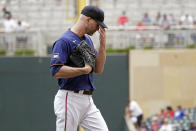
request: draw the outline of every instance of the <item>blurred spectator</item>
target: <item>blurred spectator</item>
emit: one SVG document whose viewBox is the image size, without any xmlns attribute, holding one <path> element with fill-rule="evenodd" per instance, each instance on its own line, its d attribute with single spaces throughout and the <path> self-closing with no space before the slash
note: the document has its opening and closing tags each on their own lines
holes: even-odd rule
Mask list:
<svg viewBox="0 0 196 131">
<path fill-rule="evenodd" d="M 141 125 L 143 118 L 143 112 L 141 108 L 137 102 L 133 100 L 131 100 L 130 103 L 129 107 L 131 115 L 132 118 L 136 118 L 136 128 L 138 129 Z"/>
<path fill-rule="evenodd" d="M 16 31 L 25 31 L 30 28 L 30 26 L 27 22 L 19 20 L 18 20 L 16 28 Z"/>
<path fill-rule="evenodd" d="M 164 109 L 161 109 L 161 111 L 159 115 L 158 116 L 158 120 L 162 121 L 166 115 L 166 113 Z"/>
<path fill-rule="evenodd" d="M 161 22 L 161 29 L 162 27 L 165 31 L 166 30 L 170 29 L 170 23 L 168 19 L 166 13 L 165 15 L 164 13 L 163 18 Z"/>
<path fill-rule="evenodd" d="M 136 26 L 136 31 L 140 31 L 135 35 L 137 36 L 135 36 L 137 41 L 142 41 L 142 42 L 146 40 L 146 37 L 144 33 L 143 35 L 143 31 L 147 29 L 146 28 L 145 24 L 141 23 L 143 22 L 141 21 L 140 20 Z"/>
<path fill-rule="evenodd" d="M 191 122 L 190 125 L 190 131 L 196 131 L 196 127 L 195 122 Z"/>
<path fill-rule="evenodd" d="M 178 107 L 177 105 L 177 110 L 176 110 L 174 115 L 174 119 L 179 120 L 179 119 L 183 118 L 184 114 L 185 111 L 184 111 L 180 105 Z"/>
<path fill-rule="evenodd" d="M 169 18 L 168 18 L 170 22 L 170 25 L 173 26 L 177 25 L 176 19 L 174 15 L 172 14 L 174 13 L 170 13 L 169 16 Z"/>
<path fill-rule="evenodd" d="M 3 17 L 5 20 L 8 16 L 9 17 L 11 18 L 12 16 L 11 12 L 7 10 L 7 8 L 5 6 L 3 9 L 2 7 Z"/>
<path fill-rule="evenodd" d="M 177 45 L 184 45 L 185 41 L 185 37 L 183 32 L 180 31 L 176 33 L 176 41 Z M 182 24 L 182 21 L 179 21 L 177 25 L 176 24 L 175 29 L 177 29 L 181 30 L 186 29 Z"/>
<path fill-rule="evenodd" d="M 130 101 L 128 99 L 127 106 L 125 108 L 125 119 L 127 126 L 130 131 L 136 131 L 135 124 L 137 122 L 137 118 L 133 117 L 131 117 L 130 105 Z"/>
<path fill-rule="evenodd" d="M 183 24 L 182 26 L 182 21 L 179 21 L 177 25 L 176 24 L 175 29 L 179 29 L 180 30 L 184 29 Z"/>
<path fill-rule="evenodd" d="M 164 124 L 160 127 L 159 131 L 174 131 L 172 129 L 172 125 L 168 123 L 168 119 L 166 118 L 164 118 L 163 123 Z"/>
<path fill-rule="evenodd" d="M 121 25 L 127 25 L 129 20 L 127 16 L 126 17 L 126 12 L 124 10 L 122 13 L 122 16 L 119 16 L 118 20 L 118 24 Z"/>
<path fill-rule="evenodd" d="M 176 41 L 177 45 L 184 45 L 185 41 L 185 37 L 183 33 L 179 32 L 181 33 L 177 33 L 176 36 Z"/>
<path fill-rule="evenodd" d="M 167 109 L 166 113 L 166 117 L 173 118 L 174 116 L 174 112 L 171 106 L 167 106 L 166 111 Z"/>
<path fill-rule="evenodd" d="M 150 25 L 151 23 L 151 19 L 149 17 L 148 13 L 145 13 L 142 19 L 142 23 L 146 25 Z"/>
<path fill-rule="evenodd" d="M 6 17 L 3 22 L 5 32 L 11 32 L 15 31 L 15 29 L 17 25 L 15 20 L 13 20 L 11 15 L 6 15 Z"/>
<path fill-rule="evenodd" d="M 151 124 L 152 131 L 158 131 L 159 127 L 158 117 L 156 115 L 152 117 L 152 126 Z"/>
<path fill-rule="evenodd" d="M 140 128 L 139 126 L 139 131 L 148 131 L 148 128 L 145 121 L 142 121 Z"/>
<path fill-rule="evenodd" d="M 181 17 L 180 19 L 183 25 L 188 28 L 193 24 L 193 17 L 191 15 L 187 14 L 186 14 L 182 16 Z"/>
<path fill-rule="evenodd" d="M 194 32 L 192 33 L 191 34 L 191 39 L 192 39 L 194 44 L 196 44 L 196 33 Z M 196 19 L 193 23 L 193 29 L 196 29 Z"/>
<path fill-rule="evenodd" d="M 153 24 L 153 25 L 158 26 L 162 25 L 161 24 L 161 13 L 159 12 L 157 12 L 157 15 Z"/>
<path fill-rule="evenodd" d="M 146 25 L 141 21 L 139 21 L 136 26 L 136 31 L 142 31 L 146 30 Z"/>
<path fill-rule="evenodd" d="M 140 46 L 144 46 L 144 43 L 145 45 L 147 41 L 147 43 L 152 45 L 155 39 L 154 36 L 154 34 L 150 32 L 146 33 L 143 31 L 147 30 L 147 26 L 145 24 L 144 25 L 142 21 L 141 22 L 140 20 L 136 26 L 136 31 L 138 31 L 135 37 L 137 41 L 141 42 L 143 42 L 139 44 L 143 44 Z"/>
<path fill-rule="evenodd" d="M 28 38 L 26 33 L 17 33 L 16 36 L 16 44 L 17 48 L 21 48 L 22 49 L 26 48 L 27 44 Z M 28 23 L 27 23 L 23 21 L 19 20 L 17 21 L 17 25 L 15 29 L 16 32 L 24 32 L 31 27 L 30 26 Z"/>
</svg>

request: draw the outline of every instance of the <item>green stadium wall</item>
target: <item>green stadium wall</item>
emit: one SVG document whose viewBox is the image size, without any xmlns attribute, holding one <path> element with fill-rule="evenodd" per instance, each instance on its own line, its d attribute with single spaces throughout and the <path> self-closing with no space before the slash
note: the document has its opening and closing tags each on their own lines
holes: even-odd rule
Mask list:
<svg viewBox="0 0 196 131">
<path fill-rule="evenodd" d="M 50 58 L 46 57 L 45 58 L 35 57 L 0 57 L 0 124 L 0 131 L 55 131 L 55 117 L 53 109 L 53 100 L 56 93 L 58 89 L 57 81 L 50 76 L 49 68 Z M 113 55 L 107 56 L 104 73 L 100 75 L 94 75 L 94 79 L 96 90 L 93 95 L 94 101 L 97 106 L 100 110 L 108 126 L 110 131 L 126 131 L 127 129 L 125 125 L 124 118 L 124 109 L 126 102 L 129 97 L 128 95 L 129 91 L 128 86 L 128 57 L 127 53 L 122 55 Z"/>
</svg>

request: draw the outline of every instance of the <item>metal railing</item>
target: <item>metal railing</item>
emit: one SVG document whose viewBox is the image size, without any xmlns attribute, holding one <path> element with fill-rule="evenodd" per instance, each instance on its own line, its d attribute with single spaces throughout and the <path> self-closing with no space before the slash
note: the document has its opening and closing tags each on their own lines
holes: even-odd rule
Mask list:
<svg viewBox="0 0 196 131">
<path fill-rule="evenodd" d="M 107 48 L 125 48 L 130 46 L 134 46 L 137 49 L 142 49 L 146 47 L 151 47 L 156 49 L 169 47 L 172 48 L 185 48 L 189 45 L 194 44 L 196 44 L 196 29 L 180 29 L 174 28 L 176 29 L 165 30 L 154 27 L 150 27 L 150 26 L 144 30 L 137 31 L 134 26 L 130 26 L 128 27 L 109 27 L 109 28 L 106 32 L 106 40 Z M 35 51 L 35 56 L 46 56 L 47 54 L 47 47 L 46 40 L 50 37 L 45 34 L 47 33 L 41 32 L 42 31 L 35 29 L 37 30 L 30 30 L 23 32 L 14 32 L 8 33 L 0 32 L 0 50 L 6 50 L 6 55 L 11 56 L 15 54 L 15 51 L 22 49 L 30 49 Z M 100 46 L 99 45 L 99 40 L 98 33 L 96 33 L 92 38 L 94 42 L 96 47 Z"/>
<path fill-rule="evenodd" d="M 168 47 L 173 48 L 185 48 L 189 45 L 194 44 L 196 44 L 196 29 L 188 28 L 190 29 L 182 29 L 174 28 L 169 30 L 165 30 L 152 26 L 147 27 L 143 30 L 138 31 L 137 29 L 136 31 L 136 26 L 119 27 L 115 26 L 116 27 L 112 26 L 106 31 L 106 38 L 107 48 L 125 48 L 130 46 L 134 46 L 137 49 L 141 49 L 147 47 L 160 48 L 164 48 Z M 98 40 L 98 38 L 92 37 L 94 40 Z"/>
<path fill-rule="evenodd" d="M 46 45 L 44 41 L 43 33 L 40 32 L 42 31 L 36 30 L 27 30 L 29 31 L 21 32 L 11 32 L 7 33 L 3 32 L 0 32 L 0 50 L 6 50 L 6 55 L 10 56 L 14 55 L 16 51 L 24 49 L 27 49 L 35 51 L 35 56 L 45 56 L 46 54 Z"/>
</svg>

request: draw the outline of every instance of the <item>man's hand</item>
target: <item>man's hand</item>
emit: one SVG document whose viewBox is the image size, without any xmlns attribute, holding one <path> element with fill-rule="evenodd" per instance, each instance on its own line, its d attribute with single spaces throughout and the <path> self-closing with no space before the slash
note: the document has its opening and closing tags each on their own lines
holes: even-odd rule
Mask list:
<svg viewBox="0 0 196 131">
<path fill-rule="evenodd" d="M 84 72 L 84 74 L 88 74 L 91 73 L 92 69 L 92 67 L 90 65 L 86 64 L 84 68 L 83 66 Z"/>
<path fill-rule="evenodd" d="M 101 74 L 103 72 L 104 68 L 104 66 L 106 58 L 106 51 L 105 53 L 106 45 L 106 38 L 105 29 L 103 27 L 99 26 L 99 30 L 100 36 L 99 35 L 100 43 L 99 50 L 97 55 L 96 58 L 96 64 L 94 72 L 98 74 Z"/>
<path fill-rule="evenodd" d="M 98 31 L 100 35 L 99 37 L 100 41 L 100 46 L 104 46 L 105 49 L 106 38 L 105 31 L 105 29 L 101 26 L 99 26 L 99 30 Z"/>
</svg>

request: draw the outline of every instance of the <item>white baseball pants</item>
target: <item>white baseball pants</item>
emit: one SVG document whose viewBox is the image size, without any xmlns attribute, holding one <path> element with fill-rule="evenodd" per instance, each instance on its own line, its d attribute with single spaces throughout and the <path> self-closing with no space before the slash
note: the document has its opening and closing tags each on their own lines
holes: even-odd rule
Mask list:
<svg viewBox="0 0 196 131">
<path fill-rule="evenodd" d="M 100 112 L 97 108 L 94 103 L 91 95 L 86 95 L 72 92 L 72 91 L 63 90 L 59 90 L 56 95 L 55 97 L 54 104 L 54 111 L 57 118 L 56 121 L 56 131 L 77 131 L 78 125 L 79 125 L 84 128 L 85 131 L 108 131 L 108 128 Z"/>
</svg>

